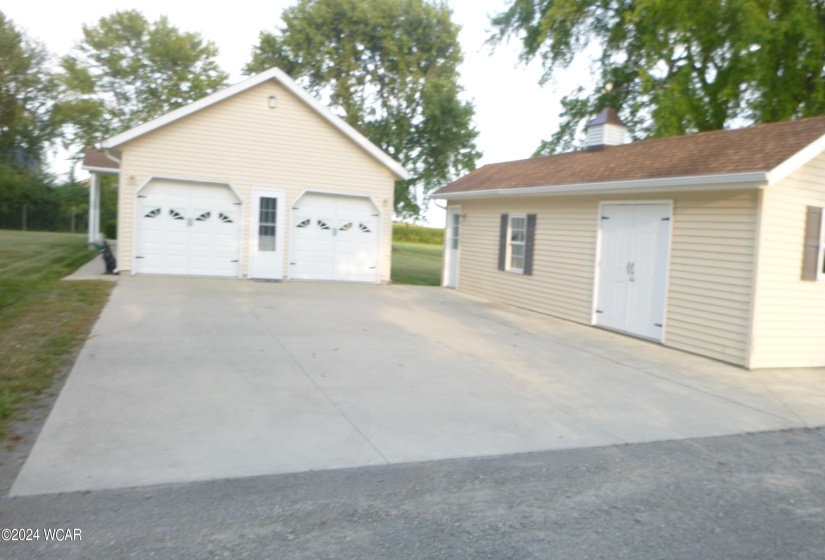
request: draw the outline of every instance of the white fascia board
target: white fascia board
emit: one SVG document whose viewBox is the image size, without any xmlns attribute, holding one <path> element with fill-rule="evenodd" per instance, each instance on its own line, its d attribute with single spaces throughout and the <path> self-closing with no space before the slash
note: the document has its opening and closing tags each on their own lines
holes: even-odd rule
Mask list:
<svg viewBox="0 0 825 560">
<path fill-rule="evenodd" d="M 258 85 L 271 79 L 275 80 L 308 105 L 337 129 L 384 165 L 397 177 L 405 180 L 410 178 L 409 172 L 361 134 L 318 102 L 279 68 L 272 68 L 171 112 L 105 140 L 102 144 L 103 149 L 112 149 L 136 138 Z"/>
<path fill-rule="evenodd" d="M 91 166 L 81 166 L 81 169 L 88 171 L 91 173 L 106 174 L 119 174 L 121 170 L 112 168 L 106 168 Z"/>
<path fill-rule="evenodd" d="M 504 188 L 439 194 L 435 193 L 430 197 L 446 199 L 481 198 L 504 196 L 523 196 L 557 194 L 570 194 L 637 193 L 641 192 L 683 190 L 688 187 L 692 190 L 709 190 L 755 188 L 763 187 L 767 182 L 767 174 L 763 172 L 664 178 L 622 181 L 541 186 Z"/>
<path fill-rule="evenodd" d="M 773 185 L 779 182 L 823 152 L 825 149 L 825 134 L 801 150 L 767 173 L 769 185 Z"/>
</svg>

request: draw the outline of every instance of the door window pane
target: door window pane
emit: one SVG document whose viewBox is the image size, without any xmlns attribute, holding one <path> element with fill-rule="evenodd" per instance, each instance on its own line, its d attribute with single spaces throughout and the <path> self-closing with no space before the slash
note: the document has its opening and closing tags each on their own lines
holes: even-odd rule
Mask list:
<svg viewBox="0 0 825 560">
<path fill-rule="evenodd" d="M 258 251 L 276 251 L 277 203 L 277 198 L 261 197 L 260 200 L 259 225 L 259 233 L 258 235 L 259 243 Z"/>
</svg>

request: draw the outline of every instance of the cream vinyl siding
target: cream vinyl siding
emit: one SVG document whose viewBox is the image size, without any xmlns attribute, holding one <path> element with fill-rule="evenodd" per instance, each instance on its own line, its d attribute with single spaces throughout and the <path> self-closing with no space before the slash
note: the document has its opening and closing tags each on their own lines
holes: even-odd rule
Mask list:
<svg viewBox="0 0 825 560">
<path fill-rule="evenodd" d="M 595 253 L 597 199 L 584 200 L 566 197 L 531 198 L 480 200 L 462 200 L 461 249 L 459 264 L 459 290 L 469 293 L 581 323 L 590 323 Z M 500 221 L 501 213 L 516 215 L 537 214 L 532 275 L 497 270 Z"/>
<path fill-rule="evenodd" d="M 806 206 L 825 207 L 825 155 L 820 155 L 779 183 L 766 188 L 763 195 L 758 267 L 759 272 L 754 313 L 754 327 L 750 368 L 778 367 L 825 367 L 825 280 L 813 281 L 801 281 L 801 275 Z"/>
<path fill-rule="evenodd" d="M 664 344 L 673 347 L 741 365 L 746 364 L 756 226 L 757 193 L 753 191 L 708 191 L 704 192 L 614 196 L 560 196 L 478 200 L 462 199 L 462 245 L 459 267 L 459 290 L 580 323 L 592 324 L 594 296 L 599 203 L 630 200 L 651 201 L 673 201 L 672 240 Z M 501 213 L 516 214 L 537 213 L 533 276 L 526 276 L 497 270 L 500 217 Z"/>
<path fill-rule="evenodd" d="M 757 228 L 757 191 L 735 192 L 714 192 L 683 194 L 675 198 L 672 238 L 671 260 L 664 341 L 666 345 L 739 365 L 746 365 L 748 344 Z"/>
<path fill-rule="evenodd" d="M 288 261 L 291 208 L 294 201 L 306 190 L 369 196 L 382 212 L 380 278 L 387 282 L 390 276 L 392 221 L 394 178 L 390 171 L 287 90 L 274 82 L 265 82 L 158 129 L 117 148 L 122 151 L 119 202 L 119 260 L 125 270 L 132 265 L 135 191 L 152 177 L 229 183 L 243 201 L 242 272 L 247 276 L 249 268 L 249 227 L 252 222 L 250 198 L 252 187 L 280 189 L 286 192 L 283 257 L 285 275 L 289 266 Z M 268 108 L 268 100 L 273 94 L 277 99 L 277 109 Z"/>
</svg>

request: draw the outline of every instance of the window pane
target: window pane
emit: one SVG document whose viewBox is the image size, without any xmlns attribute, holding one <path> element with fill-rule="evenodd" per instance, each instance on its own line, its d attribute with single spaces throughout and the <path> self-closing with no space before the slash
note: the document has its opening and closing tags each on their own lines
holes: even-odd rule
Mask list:
<svg viewBox="0 0 825 560">
<path fill-rule="evenodd" d="M 513 217 L 511 220 L 511 241 L 516 242 L 523 242 L 526 237 L 526 218 L 522 217 Z"/>
<path fill-rule="evenodd" d="M 276 251 L 276 234 L 275 236 L 276 229 L 274 225 L 259 225 L 259 251 Z"/>
<path fill-rule="evenodd" d="M 458 249 L 459 242 L 460 220 L 460 216 L 457 214 L 451 214 L 452 221 L 451 234 L 452 241 L 451 245 L 453 250 Z"/>
<path fill-rule="evenodd" d="M 276 223 L 277 207 L 277 199 L 262 197 L 260 200 L 260 205 L 259 222 L 262 224 L 269 224 L 273 225 Z"/>
<path fill-rule="evenodd" d="M 273 198 L 263 197 L 261 199 L 261 208 L 268 210 L 276 210 L 277 206 L 277 199 Z"/>
<path fill-rule="evenodd" d="M 524 261 L 524 253 L 525 249 L 524 245 L 520 244 L 511 244 L 511 256 L 510 267 L 514 269 L 523 269 Z"/>
<path fill-rule="evenodd" d="M 276 250 L 276 233 L 277 211 L 277 198 L 261 197 L 260 201 L 258 243 L 258 250 L 271 252 Z"/>
</svg>

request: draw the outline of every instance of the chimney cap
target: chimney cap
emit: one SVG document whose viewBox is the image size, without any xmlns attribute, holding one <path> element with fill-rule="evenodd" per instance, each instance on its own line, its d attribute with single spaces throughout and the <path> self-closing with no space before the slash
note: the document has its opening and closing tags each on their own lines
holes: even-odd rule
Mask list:
<svg viewBox="0 0 825 560">
<path fill-rule="evenodd" d="M 622 122 L 615 110 L 611 107 L 604 108 L 599 115 L 588 123 L 587 127 L 607 124 L 611 124 L 626 127 L 625 123 Z"/>
</svg>

